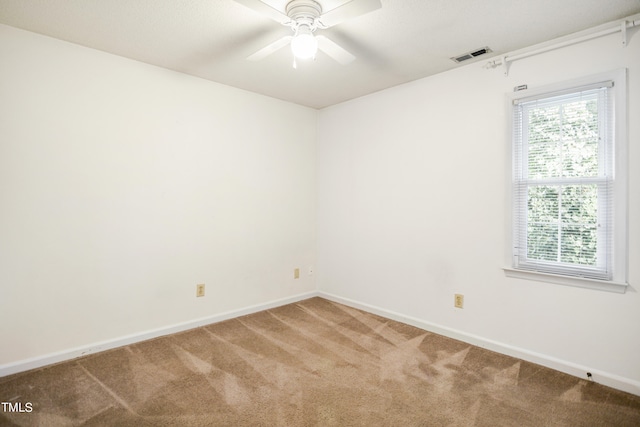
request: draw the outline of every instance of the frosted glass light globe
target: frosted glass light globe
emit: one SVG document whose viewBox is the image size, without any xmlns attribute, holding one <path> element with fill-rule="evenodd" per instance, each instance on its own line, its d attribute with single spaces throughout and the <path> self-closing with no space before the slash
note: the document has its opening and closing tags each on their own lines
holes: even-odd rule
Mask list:
<svg viewBox="0 0 640 427">
<path fill-rule="evenodd" d="M 318 43 L 309 28 L 305 26 L 300 26 L 294 38 L 291 40 L 291 48 L 295 57 L 299 59 L 308 59 L 314 57 L 318 48 Z"/>
</svg>

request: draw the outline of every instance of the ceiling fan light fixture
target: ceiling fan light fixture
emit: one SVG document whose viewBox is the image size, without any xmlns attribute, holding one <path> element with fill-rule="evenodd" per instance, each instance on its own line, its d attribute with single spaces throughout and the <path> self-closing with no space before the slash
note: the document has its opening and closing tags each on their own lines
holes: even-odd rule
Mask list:
<svg viewBox="0 0 640 427">
<path fill-rule="evenodd" d="M 305 25 L 300 25 L 297 29 L 294 37 L 291 42 L 291 48 L 294 56 L 299 59 L 307 59 L 314 58 L 318 49 L 318 43 L 312 32 L 311 28 Z"/>
</svg>

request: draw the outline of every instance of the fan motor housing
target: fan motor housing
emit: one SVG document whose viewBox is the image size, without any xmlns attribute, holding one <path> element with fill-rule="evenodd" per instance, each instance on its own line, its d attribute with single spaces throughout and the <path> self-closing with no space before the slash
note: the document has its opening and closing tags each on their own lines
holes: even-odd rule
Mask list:
<svg viewBox="0 0 640 427">
<path fill-rule="evenodd" d="M 287 16 L 297 23 L 300 23 L 305 21 L 309 21 L 313 22 L 321 15 L 322 11 L 321 5 L 317 2 L 313 0 L 291 0 L 286 7 L 286 12 Z"/>
</svg>

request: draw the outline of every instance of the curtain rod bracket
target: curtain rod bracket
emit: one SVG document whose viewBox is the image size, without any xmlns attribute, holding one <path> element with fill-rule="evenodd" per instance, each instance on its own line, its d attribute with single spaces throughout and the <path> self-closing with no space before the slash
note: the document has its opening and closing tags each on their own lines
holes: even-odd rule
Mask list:
<svg viewBox="0 0 640 427">
<path fill-rule="evenodd" d="M 627 45 L 627 28 L 628 22 L 625 20 L 623 20 L 621 24 L 622 45 L 624 47 L 628 46 Z"/>
<path fill-rule="evenodd" d="M 501 60 L 502 62 L 503 72 L 505 77 L 508 77 L 509 71 L 509 63 L 506 56 L 503 56 Z"/>
</svg>

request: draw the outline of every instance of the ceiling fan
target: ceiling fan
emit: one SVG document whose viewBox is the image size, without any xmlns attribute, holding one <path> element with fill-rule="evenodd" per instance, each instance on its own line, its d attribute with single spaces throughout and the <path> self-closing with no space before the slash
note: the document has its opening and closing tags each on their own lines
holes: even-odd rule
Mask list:
<svg viewBox="0 0 640 427">
<path fill-rule="evenodd" d="M 234 0 L 237 2 L 267 16 L 283 25 L 291 28 L 293 34 L 281 38 L 277 40 L 247 57 L 249 61 L 258 61 L 275 52 L 290 43 L 294 58 L 293 68 L 297 67 L 296 60 L 315 58 L 318 49 L 344 66 L 354 60 L 355 56 L 325 36 L 321 35 L 314 36 L 314 31 L 327 29 L 344 21 L 367 13 L 380 8 L 381 4 L 380 0 L 351 0 L 346 3 L 325 12 L 320 2 L 315 0 L 292 0 L 287 3 L 284 13 L 259 0 Z"/>
</svg>

